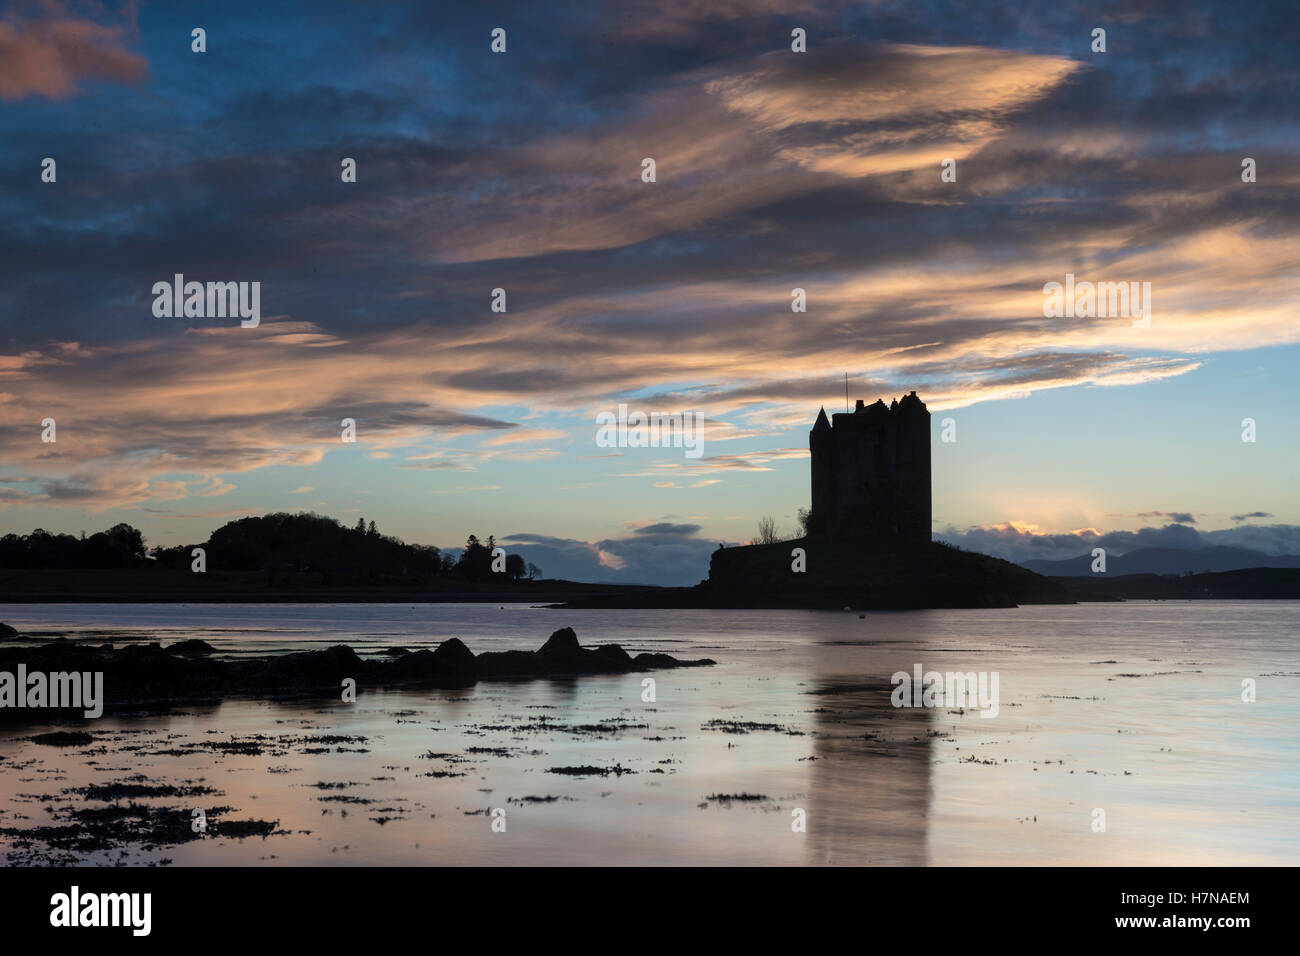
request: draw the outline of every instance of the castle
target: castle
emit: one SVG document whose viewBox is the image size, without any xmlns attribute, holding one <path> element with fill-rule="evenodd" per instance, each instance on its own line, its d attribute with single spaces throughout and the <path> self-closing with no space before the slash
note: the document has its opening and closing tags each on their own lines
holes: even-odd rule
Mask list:
<svg viewBox="0 0 1300 956">
<path fill-rule="evenodd" d="M 931 487 L 930 414 L 915 391 L 886 407 L 882 399 L 867 407 L 859 399 L 853 413 L 836 413 L 829 421 L 823 407 L 810 433 L 812 505 L 807 527 L 809 534 L 860 535 L 885 544 L 916 545 L 931 542 Z"/>
</svg>

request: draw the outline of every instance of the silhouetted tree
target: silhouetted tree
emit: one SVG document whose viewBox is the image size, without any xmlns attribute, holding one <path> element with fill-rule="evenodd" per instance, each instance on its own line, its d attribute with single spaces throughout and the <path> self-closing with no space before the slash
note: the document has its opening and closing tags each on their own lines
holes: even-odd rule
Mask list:
<svg viewBox="0 0 1300 956">
<path fill-rule="evenodd" d="M 209 570 L 278 572 L 277 581 L 290 571 L 360 574 L 372 578 L 387 577 L 424 578 L 450 573 L 452 563 L 436 547 L 406 544 L 398 539 L 367 530 L 363 520 L 350 529 L 334 519 L 310 513 L 276 513 L 230 521 L 213 532 L 206 542 L 154 549 L 151 561 L 146 555 L 144 535 L 129 524 L 120 524 L 81 540 L 69 534 L 52 534 L 40 528 L 27 535 L 7 534 L 0 538 L 0 569 L 107 569 L 137 567 L 189 569 L 193 547 L 205 547 Z"/>
<path fill-rule="evenodd" d="M 524 577 L 527 572 L 526 564 L 522 556 L 518 554 L 508 554 L 506 557 L 505 567 L 507 576 L 511 579 L 517 581 Z"/>
<path fill-rule="evenodd" d="M 38 528 L 26 536 L 9 534 L 0 539 L 0 567 L 30 569 L 113 569 L 138 567 L 146 560 L 145 540 L 141 532 L 128 524 L 121 523 L 108 530 L 86 537 L 77 538 L 69 534 L 53 534 Z"/>
<path fill-rule="evenodd" d="M 491 573 L 491 548 L 481 543 L 475 534 L 470 534 L 465 548 L 457 562 L 456 569 L 457 573 L 470 580 L 479 580 L 484 579 Z M 488 543 L 494 547 L 494 538 L 490 537 Z"/>
<path fill-rule="evenodd" d="M 405 544 L 398 539 L 368 532 L 362 519 L 356 528 L 347 529 L 333 519 L 313 514 L 276 514 L 240 519 L 217 529 L 207 543 L 209 568 L 229 570 L 260 570 L 272 565 L 285 569 L 360 573 L 371 578 L 386 576 L 425 577 L 440 573 L 442 569 L 441 554 L 435 547 Z"/>
</svg>

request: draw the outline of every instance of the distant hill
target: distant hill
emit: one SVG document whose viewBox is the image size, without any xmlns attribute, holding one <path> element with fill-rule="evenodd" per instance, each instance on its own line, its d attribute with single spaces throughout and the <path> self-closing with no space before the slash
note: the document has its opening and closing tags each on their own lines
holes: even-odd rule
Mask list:
<svg viewBox="0 0 1300 956">
<path fill-rule="evenodd" d="M 1072 598 L 1082 601 L 1146 600 L 1175 600 L 1300 599 L 1300 568 L 1254 568 L 1201 574 L 1171 575 L 1138 574 L 1119 576 L 1092 575 L 1073 577 L 1053 577 L 1053 581 L 1067 588 Z"/>
<path fill-rule="evenodd" d="M 1143 548 L 1120 555 L 1107 554 L 1105 572 L 1092 572 L 1093 557 L 1090 553 L 1064 560 L 1033 560 L 1017 562 L 1023 567 L 1051 577 L 1079 576 L 1114 577 L 1138 574 L 1174 575 L 1231 571 L 1253 568 L 1300 568 L 1300 555 L 1273 556 L 1249 549 L 1225 546 L 1216 546 L 1198 550 L 1163 548 Z"/>
<path fill-rule="evenodd" d="M 251 516 L 227 522 L 199 543 L 147 550 L 142 532 L 124 523 L 86 538 L 35 530 L 27 535 L 7 534 L 0 538 L 0 602 L 58 595 L 63 600 L 226 600 L 243 593 L 253 600 L 317 600 L 332 592 L 347 600 L 381 600 L 384 594 L 399 600 L 468 600 L 467 595 L 490 595 L 492 600 L 536 600 L 541 569 L 526 562 L 521 555 L 497 550 L 493 535 L 482 542 L 472 533 L 454 558 L 431 546 L 412 544 L 379 532 L 374 521 L 349 527 L 330 517 L 304 512 Z M 545 589 L 562 596 L 581 590 L 599 593 L 603 589 L 552 580 Z"/>
</svg>

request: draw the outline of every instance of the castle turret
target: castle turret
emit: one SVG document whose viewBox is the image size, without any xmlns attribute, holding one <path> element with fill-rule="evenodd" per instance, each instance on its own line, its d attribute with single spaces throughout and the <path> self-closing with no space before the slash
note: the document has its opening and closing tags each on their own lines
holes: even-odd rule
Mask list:
<svg viewBox="0 0 1300 956">
<path fill-rule="evenodd" d="M 819 412 L 810 436 L 812 494 L 811 511 L 808 523 L 808 533 L 820 533 L 828 530 L 822 517 L 835 512 L 835 474 L 837 470 L 837 458 L 832 427 L 823 407 Z"/>
</svg>

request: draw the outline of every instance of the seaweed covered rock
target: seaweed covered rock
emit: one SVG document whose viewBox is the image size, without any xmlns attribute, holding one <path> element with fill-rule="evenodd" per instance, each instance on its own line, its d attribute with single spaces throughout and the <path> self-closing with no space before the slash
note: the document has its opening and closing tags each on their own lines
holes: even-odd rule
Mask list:
<svg viewBox="0 0 1300 956">
<path fill-rule="evenodd" d="M 172 644 L 164 649 L 169 653 L 190 656 L 205 656 L 215 652 L 215 648 L 203 640 L 197 639 L 190 639 Z"/>
<path fill-rule="evenodd" d="M 460 639 L 450 637 L 434 649 L 364 659 L 347 645 L 254 658 L 216 659 L 210 645 L 198 640 L 182 641 L 164 648 L 159 643 L 132 643 L 121 648 L 75 640 L 54 640 L 36 647 L 0 646 L 0 670 L 14 672 L 20 663 L 29 671 L 104 673 L 104 708 L 113 710 L 239 697 L 335 696 L 343 680 L 355 679 L 358 688 L 415 685 L 466 686 L 483 679 L 522 679 L 623 673 L 655 669 L 713 665 L 713 660 L 679 660 L 664 654 L 641 654 L 633 658 L 619 644 L 582 648 L 572 628 L 557 629 L 538 651 L 491 652 L 475 655 Z M 33 719 L 34 712 L 19 708 L 0 708 L 0 722 Z M 70 718 L 78 716 L 71 710 L 56 715 Z"/>
<path fill-rule="evenodd" d="M 564 670 L 577 668 L 581 662 L 583 651 L 572 628 L 566 627 L 554 632 L 536 653 L 541 664 L 550 668 Z"/>
<path fill-rule="evenodd" d="M 391 662 L 391 667 L 403 680 L 439 680 L 472 682 L 475 675 L 475 656 L 459 638 L 449 638 L 432 651 L 426 649 L 404 653 Z"/>
</svg>

